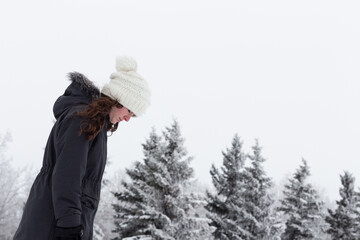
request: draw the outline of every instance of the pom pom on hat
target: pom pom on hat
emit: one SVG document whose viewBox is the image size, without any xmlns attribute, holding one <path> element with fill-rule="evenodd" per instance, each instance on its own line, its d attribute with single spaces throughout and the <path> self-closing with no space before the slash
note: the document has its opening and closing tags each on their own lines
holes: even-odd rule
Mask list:
<svg viewBox="0 0 360 240">
<path fill-rule="evenodd" d="M 150 91 L 147 82 L 136 72 L 137 68 L 137 63 L 133 58 L 126 56 L 121 56 L 116 58 L 116 68 L 117 72 L 112 73 L 110 77 L 111 78 L 110 82 L 103 87 L 101 91 L 104 94 L 117 101 L 122 105 L 127 108 L 131 111 L 137 116 L 142 115 L 150 104 Z"/>
<path fill-rule="evenodd" d="M 127 56 L 119 56 L 121 57 L 117 57 L 116 62 L 116 69 L 118 72 L 122 71 L 127 72 L 132 71 L 136 71 L 137 69 L 137 65 L 136 61 L 132 58 Z"/>
</svg>

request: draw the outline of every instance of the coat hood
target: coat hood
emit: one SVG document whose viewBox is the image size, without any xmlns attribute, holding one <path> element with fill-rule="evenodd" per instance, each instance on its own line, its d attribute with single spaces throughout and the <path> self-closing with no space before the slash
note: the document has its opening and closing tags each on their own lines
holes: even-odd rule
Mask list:
<svg viewBox="0 0 360 240">
<path fill-rule="evenodd" d="M 53 107 L 53 112 L 56 119 L 58 119 L 63 113 L 68 113 L 71 107 L 78 105 L 86 105 L 92 102 L 92 100 L 100 96 L 100 90 L 86 77 L 82 74 L 77 72 L 72 72 L 68 74 L 68 76 L 71 83 L 67 88 L 62 96 L 57 99 Z"/>
</svg>

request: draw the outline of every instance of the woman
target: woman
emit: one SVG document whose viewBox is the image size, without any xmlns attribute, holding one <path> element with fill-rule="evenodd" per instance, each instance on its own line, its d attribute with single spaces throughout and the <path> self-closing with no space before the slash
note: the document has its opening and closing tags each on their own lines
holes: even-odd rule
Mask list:
<svg viewBox="0 0 360 240">
<path fill-rule="evenodd" d="M 45 150 L 42 167 L 33 184 L 26 204 L 20 224 L 14 236 L 14 240 L 48 240 L 56 239 L 61 240 L 80 239 L 87 240 L 92 239 L 93 223 L 99 202 L 101 183 L 107 156 L 107 131 L 113 133 L 117 128 L 119 121 L 128 121 L 135 116 L 139 116 L 145 111 L 149 104 L 150 93 L 147 83 L 136 71 L 137 65 L 133 58 L 125 57 L 118 57 L 116 64 L 117 73 L 112 73 L 110 82 L 104 86 L 101 92 L 84 75 L 75 72 L 69 74 L 71 83 L 63 95 L 58 98 L 53 109 L 56 120 L 49 137 Z"/>
</svg>

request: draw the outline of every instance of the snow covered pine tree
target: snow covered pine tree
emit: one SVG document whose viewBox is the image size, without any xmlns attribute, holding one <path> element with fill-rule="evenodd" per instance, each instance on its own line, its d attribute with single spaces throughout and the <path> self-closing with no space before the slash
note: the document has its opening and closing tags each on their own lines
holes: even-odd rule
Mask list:
<svg viewBox="0 0 360 240">
<path fill-rule="evenodd" d="M 317 191 L 313 188 L 311 184 L 306 181 L 310 174 L 309 168 L 306 161 L 302 159 L 303 164 L 296 172 L 293 177 L 289 179 L 289 184 L 285 185 L 284 195 L 284 199 L 281 200 L 281 205 L 278 210 L 283 211 L 287 216 L 286 227 L 285 231 L 282 235 L 282 240 L 324 239 L 326 233 L 322 232 L 325 227 L 324 218 L 322 213 L 323 203 L 319 198 Z"/>
<path fill-rule="evenodd" d="M 330 224 L 330 228 L 326 231 L 331 235 L 333 240 L 355 240 L 360 238 L 359 225 L 359 213 L 358 209 L 360 206 L 359 197 L 359 193 L 355 192 L 354 187 L 355 178 L 348 172 L 345 172 L 343 176 L 341 176 L 341 181 L 342 187 L 339 191 L 341 197 L 341 201 L 336 201 L 337 205 L 337 208 L 334 213 L 332 210 L 328 209 L 329 214 L 326 218 L 326 222 Z"/>
<path fill-rule="evenodd" d="M 171 127 L 168 127 L 163 133 L 164 140 L 156 134 L 153 130 L 143 146 L 144 157 L 144 162 L 136 162 L 134 169 L 127 169 L 127 174 L 131 178 L 131 182 L 122 182 L 125 190 L 114 194 L 120 202 L 114 205 L 116 213 L 116 219 L 115 223 L 117 227 L 115 230 L 119 235 L 118 239 L 154 239 L 159 240 L 172 239 L 181 240 L 194 239 L 205 240 L 210 234 L 210 227 L 206 220 L 192 215 L 190 198 L 184 195 L 183 189 L 189 184 L 193 174 L 193 169 L 188 165 L 192 158 L 187 156 L 187 152 L 184 146 L 184 140 L 181 136 L 178 123 L 175 120 Z"/>
<path fill-rule="evenodd" d="M 251 240 L 260 240 L 271 235 L 276 228 L 272 225 L 275 221 L 270 217 L 270 206 L 274 203 L 268 192 L 272 185 L 271 179 L 267 177 L 262 165 L 265 160 L 261 154 L 261 149 L 257 140 L 252 149 L 252 154 L 245 155 L 242 150 L 242 143 L 236 134 L 232 141 L 231 148 L 223 152 L 223 160 L 222 173 L 212 165 L 211 174 L 216 191 L 215 195 L 208 192 L 208 204 L 206 207 L 210 213 L 209 217 L 212 221 L 212 225 L 216 227 L 214 234 L 215 239 L 228 240 L 238 239 Z M 245 168 L 246 157 L 250 159 L 251 165 Z"/>
<path fill-rule="evenodd" d="M 271 215 L 271 207 L 274 202 L 273 198 L 269 194 L 272 184 L 271 179 L 266 174 L 262 165 L 265 161 L 261 154 L 261 148 L 257 140 L 255 144 L 252 148 L 252 154 L 247 155 L 251 162 L 250 166 L 245 168 L 245 178 L 246 184 L 244 185 L 245 189 L 244 193 L 246 214 L 242 222 L 243 227 L 252 234 L 247 239 L 252 240 L 271 239 L 280 232 L 277 226 L 277 222 L 274 216 Z"/>
<path fill-rule="evenodd" d="M 242 143 L 237 135 L 235 135 L 232 141 L 231 148 L 222 153 L 223 155 L 223 165 L 221 168 L 221 173 L 213 164 L 210 172 L 216 193 L 213 194 L 209 192 L 207 193 L 208 197 L 208 203 L 205 208 L 210 212 L 208 216 L 211 220 L 211 225 L 215 227 L 216 229 L 213 234 L 215 239 L 226 240 L 239 240 L 246 239 L 246 237 L 251 236 L 252 233 L 242 228 L 242 221 L 245 214 L 244 184 L 245 178 L 243 171 L 246 156 L 245 155 L 242 150 Z"/>
</svg>

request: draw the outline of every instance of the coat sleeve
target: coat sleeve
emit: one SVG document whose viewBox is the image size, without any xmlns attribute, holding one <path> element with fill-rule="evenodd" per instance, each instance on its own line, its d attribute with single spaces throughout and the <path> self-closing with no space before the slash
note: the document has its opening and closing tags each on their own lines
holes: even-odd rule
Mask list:
<svg viewBox="0 0 360 240">
<path fill-rule="evenodd" d="M 56 225 L 60 227 L 73 227 L 81 225 L 81 200 L 80 202 L 82 180 L 85 174 L 89 147 L 89 142 L 86 138 L 86 134 L 78 135 L 80 128 L 80 119 L 76 118 L 66 117 L 58 127 L 58 131 L 56 135 L 55 145 L 56 149 L 56 162 L 53 170 L 52 179 L 52 190 L 53 204 L 56 221 Z"/>
</svg>

